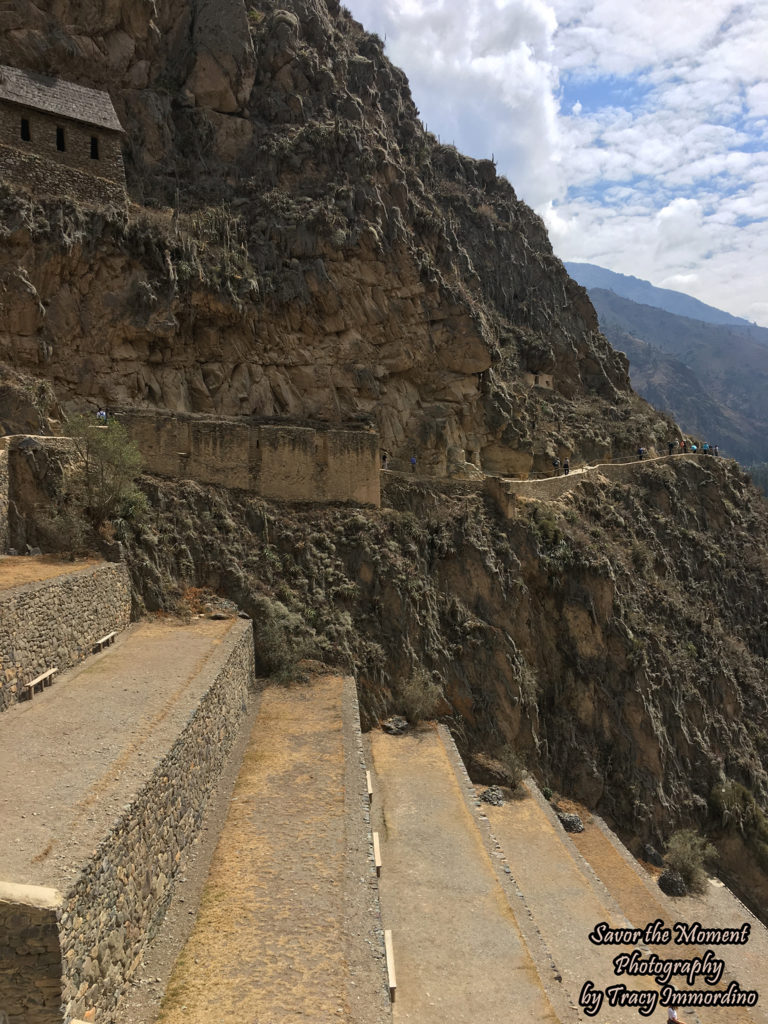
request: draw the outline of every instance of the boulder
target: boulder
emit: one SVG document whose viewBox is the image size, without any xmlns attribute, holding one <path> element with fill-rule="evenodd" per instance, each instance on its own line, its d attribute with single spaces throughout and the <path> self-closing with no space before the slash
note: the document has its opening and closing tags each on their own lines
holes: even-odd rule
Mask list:
<svg viewBox="0 0 768 1024">
<path fill-rule="evenodd" d="M 678 897 L 686 896 L 688 892 L 686 885 L 681 875 L 677 872 L 671 869 L 666 869 L 658 880 L 658 884 L 661 889 L 666 895 Z"/>
<path fill-rule="evenodd" d="M 566 813 L 557 811 L 557 816 L 565 830 L 570 833 L 579 833 L 583 831 L 584 827 L 582 821 L 578 815 L 573 813 Z"/>
</svg>

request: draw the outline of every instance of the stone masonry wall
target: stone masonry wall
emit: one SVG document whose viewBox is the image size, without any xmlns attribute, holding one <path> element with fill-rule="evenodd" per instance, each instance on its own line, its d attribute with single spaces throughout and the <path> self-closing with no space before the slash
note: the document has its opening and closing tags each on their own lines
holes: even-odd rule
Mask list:
<svg viewBox="0 0 768 1024">
<path fill-rule="evenodd" d="M 5 553 L 9 545 L 9 522 L 8 518 L 9 508 L 9 458 L 7 442 L 0 437 L 0 555 Z"/>
<path fill-rule="evenodd" d="M 61 1024 L 62 964 L 56 917 L 61 897 L 55 890 L 36 887 L 0 883 L 0 1021 L 9 1024 Z"/>
<path fill-rule="evenodd" d="M 58 196 L 69 197 L 86 206 L 125 206 L 127 199 L 124 185 L 64 164 L 60 165 L 43 157 L 0 144 L 0 179 L 12 182 L 28 191 L 34 196 Z"/>
<path fill-rule="evenodd" d="M 254 649 L 251 623 L 237 621 L 218 652 L 215 677 L 186 728 L 144 789 L 135 796 L 64 899 L 60 921 L 61 956 L 65 965 L 64 988 L 65 1019 L 80 1017 L 107 1020 L 139 963 L 146 943 L 159 925 L 170 900 L 174 880 L 184 863 L 184 854 L 198 834 L 206 802 L 221 771 L 245 711 L 248 691 L 254 686 Z"/>
<path fill-rule="evenodd" d="M 141 452 L 146 470 L 163 476 L 193 479 L 203 483 L 249 490 L 274 500 L 326 502 L 348 501 L 379 506 L 380 502 L 379 440 L 376 432 L 365 430 L 319 429 L 311 427 L 253 423 L 241 420 L 217 420 L 186 414 L 165 414 L 132 410 L 117 414 Z"/>
<path fill-rule="evenodd" d="M 62 670 L 78 662 L 91 652 L 95 641 L 112 630 L 120 631 L 129 625 L 131 604 L 129 572 L 123 563 L 103 563 L 80 571 L 39 582 L 22 585 L 0 592 L 0 711 L 5 710 L 23 696 L 24 684 L 48 668 L 55 666 Z"/>
</svg>

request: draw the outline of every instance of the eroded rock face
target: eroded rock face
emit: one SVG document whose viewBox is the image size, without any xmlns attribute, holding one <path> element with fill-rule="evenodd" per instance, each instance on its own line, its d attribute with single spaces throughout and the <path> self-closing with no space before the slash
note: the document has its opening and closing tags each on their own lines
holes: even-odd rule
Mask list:
<svg viewBox="0 0 768 1024">
<path fill-rule="evenodd" d="M 0 22 L 0 59 L 109 89 L 126 131 L 126 165 L 132 199 L 153 209 L 132 208 L 128 216 L 84 213 L 61 204 L 39 207 L 7 194 L 0 211 L 10 242 L 0 258 L 7 305 L 0 326 L 0 358 L 50 378 L 70 402 L 153 405 L 174 410 L 328 420 L 375 420 L 395 469 L 417 451 L 421 473 L 469 478 L 481 471 L 519 474 L 546 467 L 555 451 L 607 452 L 617 437 L 602 408 L 585 408 L 585 398 L 597 394 L 637 420 L 647 445 L 653 420 L 629 392 L 626 362 L 602 340 L 590 302 L 553 255 L 542 223 L 517 197 L 489 160 L 470 160 L 423 131 L 404 76 L 384 58 L 381 45 L 330 1 L 286 0 L 285 4 L 170 0 L 91 4 L 60 0 L 55 10 Z M 524 372 L 552 374 L 552 394 L 535 395 L 521 376 Z"/>
</svg>

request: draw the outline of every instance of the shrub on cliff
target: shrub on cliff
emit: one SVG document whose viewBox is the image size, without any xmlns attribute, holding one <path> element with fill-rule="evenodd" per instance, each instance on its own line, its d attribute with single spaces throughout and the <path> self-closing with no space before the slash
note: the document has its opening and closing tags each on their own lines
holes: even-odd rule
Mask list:
<svg viewBox="0 0 768 1024">
<path fill-rule="evenodd" d="M 418 666 L 408 678 L 400 682 L 398 686 L 398 703 L 405 717 L 412 726 L 424 720 L 436 718 L 440 712 L 444 699 L 442 689 L 434 681 L 430 673 Z"/>
<path fill-rule="evenodd" d="M 694 892 L 704 891 L 706 881 L 705 862 L 715 860 L 718 852 L 707 840 L 693 829 L 684 829 L 673 834 L 669 841 L 665 859 L 667 864 L 681 876 L 688 890 Z"/>
</svg>

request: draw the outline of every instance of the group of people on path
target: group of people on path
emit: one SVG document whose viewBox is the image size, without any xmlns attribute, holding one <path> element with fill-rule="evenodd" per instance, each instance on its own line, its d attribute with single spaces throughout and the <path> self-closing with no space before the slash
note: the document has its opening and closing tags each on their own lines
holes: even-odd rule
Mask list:
<svg viewBox="0 0 768 1024">
<path fill-rule="evenodd" d="M 555 477 L 561 474 L 561 462 L 559 458 L 555 457 L 552 463 Z M 570 463 L 567 456 L 562 463 L 562 473 L 567 476 L 570 472 Z"/>
<path fill-rule="evenodd" d="M 699 452 L 702 454 L 712 454 L 718 457 L 720 453 L 718 444 L 711 445 L 707 442 L 703 442 L 700 447 L 694 442 L 688 442 L 687 439 L 674 440 L 668 441 L 668 455 L 690 453 L 695 454 Z"/>
</svg>

